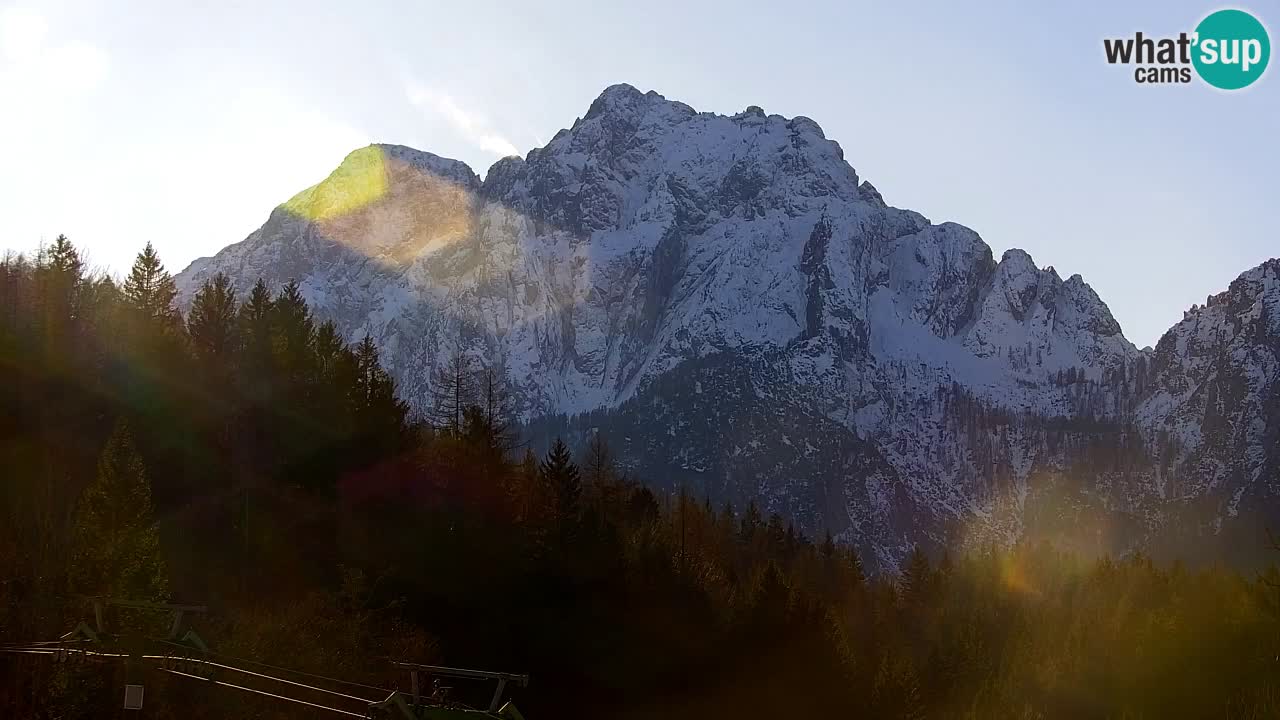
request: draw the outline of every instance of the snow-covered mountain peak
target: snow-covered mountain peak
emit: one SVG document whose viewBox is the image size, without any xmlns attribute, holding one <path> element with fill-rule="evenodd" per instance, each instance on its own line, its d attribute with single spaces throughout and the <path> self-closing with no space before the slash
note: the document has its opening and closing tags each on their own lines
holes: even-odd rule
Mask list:
<svg viewBox="0 0 1280 720">
<path fill-rule="evenodd" d="M 387 160 L 403 162 L 425 173 L 430 173 L 442 179 L 453 181 L 462 187 L 475 191 L 479 189 L 481 183 L 476 173 L 465 162 L 441 157 L 435 154 L 396 144 L 376 144 L 371 146 L 380 149 Z"/>
<path fill-rule="evenodd" d="M 1265 470 L 1270 455 L 1246 449 L 1275 442 L 1280 382 L 1280 260 L 1253 269 L 1166 334 L 1154 351 L 1137 351 L 1094 290 L 1076 273 L 1066 280 L 1015 248 L 995 259 L 989 246 L 970 228 L 892 207 L 845 162 L 841 149 L 808 117 L 783 118 L 754 107 L 730 116 L 704 112 L 628 85 L 614 85 L 544 147 L 494 163 L 482 183 L 467 165 L 401 146 L 375 145 L 353 152 L 328 178 L 277 208 L 262 228 L 211 258 L 199 259 L 177 278 L 183 303 L 215 272 L 226 272 L 243 293 L 260 277 L 273 286 L 295 278 L 319 317 L 333 320 L 350 339 L 372 336 L 411 407 L 426 410 L 431 376 L 456 352 L 507 367 L 515 411 L 534 424 L 588 413 L 638 474 L 741 503 L 748 499 L 863 545 L 881 565 L 891 565 L 921 535 L 940 539 L 947 524 L 973 521 L 1000 540 L 1023 533 L 1036 474 L 1053 479 L 1084 461 L 1096 463 L 1070 477 L 1083 488 L 1077 502 L 1143 512 L 1177 493 L 1209 492 Z M 1099 426 L 1122 434 L 1126 449 L 1093 455 Z M 1220 420 L 1236 430 L 1200 433 Z M 1157 438 L 1178 438 L 1176 449 L 1157 445 Z"/>
<path fill-rule="evenodd" d="M 668 100 L 655 92 L 642 93 L 630 85 L 616 85 L 607 89 L 573 127 L 557 134 L 546 147 L 530 152 L 524 165 L 505 161 L 493 169 L 502 177 L 485 188 L 495 198 L 527 209 L 528 199 L 512 193 L 517 185 L 538 195 L 546 195 L 544 188 L 563 198 L 591 206 L 585 226 L 568 214 L 543 207 L 547 218 L 564 218 L 570 229 L 582 233 L 599 227 L 615 213 L 637 208 L 662 187 L 696 188 L 700 196 L 719 196 L 722 214 L 739 211 L 758 214 L 767 205 L 793 204 L 803 198 L 835 197 L 846 200 L 858 199 L 858 178 L 836 143 L 826 139 L 819 125 L 804 117 L 789 119 L 759 111 L 729 116 L 697 112 L 685 104 Z"/>
</svg>

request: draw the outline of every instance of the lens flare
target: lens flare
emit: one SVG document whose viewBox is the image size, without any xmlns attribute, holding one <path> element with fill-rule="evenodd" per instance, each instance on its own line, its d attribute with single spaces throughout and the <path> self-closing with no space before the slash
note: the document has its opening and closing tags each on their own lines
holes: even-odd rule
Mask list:
<svg viewBox="0 0 1280 720">
<path fill-rule="evenodd" d="M 326 180 L 297 194 L 283 205 L 284 209 L 300 217 L 317 222 L 322 222 L 350 214 L 378 200 L 386 194 L 389 186 L 384 152 L 375 145 L 353 151 L 344 161 Z"/>
</svg>

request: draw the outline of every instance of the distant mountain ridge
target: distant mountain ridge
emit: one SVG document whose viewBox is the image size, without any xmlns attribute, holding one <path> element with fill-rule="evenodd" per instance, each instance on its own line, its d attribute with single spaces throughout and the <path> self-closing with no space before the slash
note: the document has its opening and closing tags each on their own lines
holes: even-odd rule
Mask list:
<svg viewBox="0 0 1280 720">
<path fill-rule="evenodd" d="M 1149 351 L 1128 342 L 1106 305 L 1078 274 L 1065 279 L 1015 249 L 998 259 L 972 230 L 889 206 L 813 120 L 767 115 L 755 106 L 730 117 L 705 112 L 618 84 L 605 90 L 582 117 L 540 149 L 496 162 L 482 181 L 464 164 L 400 146 L 376 145 L 353 152 L 329 178 L 274 210 L 263 227 L 213 257 L 197 260 L 177 278 L 183 303 L 215 272 L 226 272 L 243 293 L 260 277 L 274 286 L 296 277 L 313 309 L 353 339 L 372 334 L 409 403 L 422 409 L 432 371 L 457 350 L 503 362 L 519 413 L 535 434 L 605 432 L 625 462 L 650 482 L 783 513 L 811 532 L 826 529 L 859 546 L 874 565 L 892 567 L 913 544 L 1000 543 L 1043 535 L 1088 551 L 1153 546 L 1201 548 L 1252 532 L 1280 512 L 1275 496 L 1280 458 L 1280 259 L 1250 270 L 1204 307 L 1194 308 Z"/>
</svg>

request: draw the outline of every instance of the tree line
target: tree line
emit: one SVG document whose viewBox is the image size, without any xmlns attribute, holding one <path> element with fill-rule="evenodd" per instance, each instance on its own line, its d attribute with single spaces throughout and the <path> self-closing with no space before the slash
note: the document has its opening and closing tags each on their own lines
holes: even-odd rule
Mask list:
<svg viewBox="0 0 1280 720">
<path fill-rule="evenodd" d="M 207 602 L 215 611 L 198 629 L 214 648 L 229 654 L 384 686 L 395 681 L 388 659 L 529 672 L 534 682 L 514 699 L 528 718 L 671 717 L 1272 717 L 1280 710 L 1279 572 L 1252 579 L 1223 568 L 1161 567 L 1144 557 L 1084 559 L 1038 544 L 933 558 L 914 549 L 897 573 L 867 577 L 858 554 L 829 537 L 811 538 L 753 502 L 740 509 L 681 492 L 657 493 L 622 472 L 598 434 L 578 449 L 559 441 L 539 457 L 514 434 L 502 369 L 464 355 L 454 356 L 431 377 L 430 412 L 411 417 L 368 336 L 349 343 L 331 323 L 317 321 L 295 282 L 274 290 L 260 282 L 243 298 L 219 275 L 199 287 L 185 316 L 175 306 L 176 289 L 153 247 L 146 246 L 123 281 L 86 270 L 71 242 L 62 237 L 33 256 L 0 260 L 0 463 L 5 475 L 0 513 L 0 643 L 55 638 L 84 617 L 83 595 Z M 121 673 L 105 667 L 54 668 L 38 658 L 0 657 L 0 706 L 21 717 L 99 717 L 118 704 Z M 148 680 L 148 712 L 159 717 L 311 717 L 293 707 L 167 678 Z"/>
</svg>

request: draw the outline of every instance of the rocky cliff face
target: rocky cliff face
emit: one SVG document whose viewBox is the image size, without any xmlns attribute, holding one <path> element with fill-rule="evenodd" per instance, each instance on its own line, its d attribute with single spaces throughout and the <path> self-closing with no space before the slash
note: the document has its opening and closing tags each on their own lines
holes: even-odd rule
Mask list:
<svg viewBox="0 0 1280 720">
<path fill-rule="evenodd" d="M 756 107 L 726 118 L 623 85 L 608 88 L 575 124 L 526 157 L 499 160 L 482 181 L 465 165 L 404 147 L 378 145 L 356 151 L 329 178 L 277 208 L 262 228 L 214 257 L 197 260 L 177 278 L 185 301 L 215 272 L 226 272 L 243 292 L 260 277 L 275 285 L 296 278 L 319 316 L 334 319 L 350 338 L 375 337 L 408 402 L 423 409 L 433 368 L 458 350 L 506 366 L 519 412 L 534 435 L 604 431 L 633 470 L 661 488 L 682 485 L 740 505 L 748 499 L 859 544 L 874 563 L 890 566 L 914 543 L 1003 542 L 1044 533 L 1089 548 L 1119 550 L 1156 538 L 1173 520 L 1196 516 L 1207 533 L 1218 533 L 1250 498 L 1266 502 L 1275 483 L 1280 405 L 1280 267 L 1275 260 L 1251 271 L 1167 333 L 1155 351 L 1140 351 L 1126 340 L 1107 307 L 1077 274 L 1066 280 L 1014 249 L 997 261 L 976 232 L 891 206 L 844 161 L 841 149 L 812 120 L 768 115 Z"/>
</svg>

